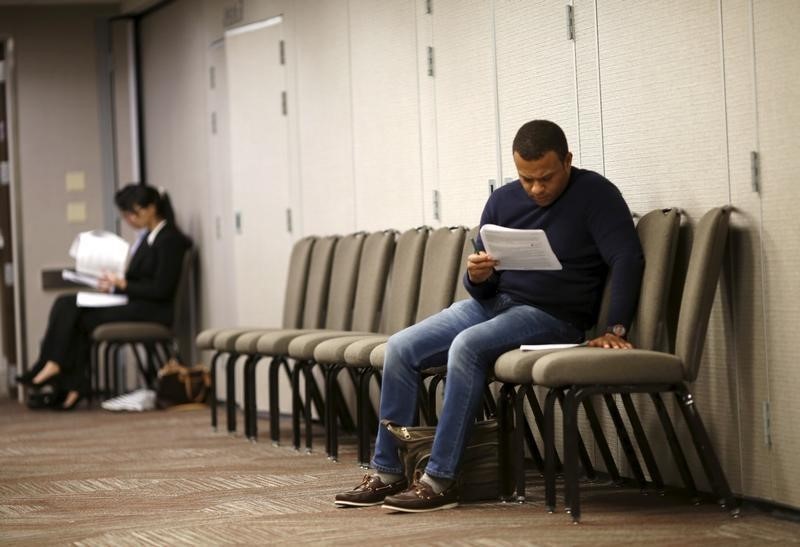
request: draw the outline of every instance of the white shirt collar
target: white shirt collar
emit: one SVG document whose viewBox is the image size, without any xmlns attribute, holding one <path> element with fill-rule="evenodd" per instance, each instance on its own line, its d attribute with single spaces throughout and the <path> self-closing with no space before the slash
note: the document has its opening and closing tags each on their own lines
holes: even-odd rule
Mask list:
<svg viewBox="0 0 800 547">
<path fill-rule="evenodd" d="M 166 220 L 162 220 L 147 236 L 147 242 L 151 247 L 161 229 L 166 225 Z"/>
</svg>

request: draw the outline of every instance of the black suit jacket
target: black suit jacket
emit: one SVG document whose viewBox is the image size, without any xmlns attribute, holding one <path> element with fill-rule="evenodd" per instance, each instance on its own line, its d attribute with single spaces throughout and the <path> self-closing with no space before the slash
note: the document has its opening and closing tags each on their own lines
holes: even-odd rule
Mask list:
<svg viewBox="0 0 800 547">
<path fill-rule="evenodd" d="M 89 333 L 98 325 L 109 322 L 130 321 L 158 322 L 170 326 L 173 319 L 173 303 L 185 253 L 191 246 L 191 241 L 172 224 L 167 224 L 159 231 L 151 246 L 144 238 L 129 263 L 126 274 L 127 288 L 117 293 L 129 295 L 128 305 L 103 308 L 84 308 L 82 320 L 83 326 Z"/>
</svg>

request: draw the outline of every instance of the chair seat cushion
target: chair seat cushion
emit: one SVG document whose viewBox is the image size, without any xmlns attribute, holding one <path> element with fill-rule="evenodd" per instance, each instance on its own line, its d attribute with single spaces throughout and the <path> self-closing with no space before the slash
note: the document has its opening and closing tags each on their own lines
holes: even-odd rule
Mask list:
<svg viewBox="0 0 800 547">
<path fill-rule="evenodd" d="M 266 332 L 270 332 L 278 329 L 273 329 L 261 327 L 239 327 L 235 328 L 221 329 L 214 338 L 212 343 L 213 349 L 218 351 L 231 352 L 235 351 L 235 345 L 238 338 L 247 333 L 257 331 L 262 333 Z"/>
<path fill-rule="evenodd" d="M 562 349 L 556 350 L 552 349 L 529 351 L 524 351 L 517 349 L 506 352 L 495 361 L 493 376 L 498 381 L 511 384 L 527 384 L 531 382 L 531 376 L 534 365 L 541 357 L 559 351 L 565 351 Z"/>
<path fill-rule="evenodd" d="M 317 346 L 323 342 L 333 339 L 348 336 L 359 336 L 371 334 L 370 333 L 336 330 L 317 330 L 297 337 L 289 343 L 288 351 L 288 355 L 293 358 L 299 360 L 310 360 L 314 359 L 314 352 Z"/>
<path fill-rule="evenodd" d="M 646 350 L 619 350 L 581 347 L 553 352 L 540 358 L 533 367 L 532 378 L 535 384 L 550 387 L 570 385 L 615 385 L 675 383 L 683 381 L 684 375 L 682 362 L 676 355 Z"/>
<path fill-rule="evenodd" d="M 94 329 L 92 333 L 92 339 L 97 342 L 107 342 L 112 341 L 129 342 L 172 339 L 173 335 L 170 329 L 162 324 L 154 322 L 115 322 L 101 325 Z"/>
<path fill-rule="evenodd" d="M 289 342 L 299 336 L 313 331 L 309 329 L 276 329 L 269 331 L 265 331 L 257 338 L 255 346 L 255 351 L 260 354 L 273 356 L 288 355 Z"/>
<path fill-rule="evenodd" d="M 364 338 L 351 344 L 345 349 L 344 356 L 345 363 L 349 366 L 358 367 L 368 367 L 371 365 L 370 356 L 373 349 L 379 345 L 386 343 L 388 335 L 375 335 L 373 336 Z"/>
<path fill-rule="evenodd" d="M 195 341 L 196 345 L 199 350 L 208 350 L 213 349 L 213 341 L 215 337 L 222 329 L 220 328 L 210 328 L 203 331 L 196 335 Z"/>
<path fill-rule="evenodd" d="M 370 363 L 374 368 L 382 369 L 384 364 L 385 354 L 387 343 L 382 343 L 375 347 L 374 347 L 370 353 Z"/>
<path fill-rule="evenodd" d="M 281 329 L 253 329 L 255 330 L 250 330 L 236 337 L 233 343 L 234 349 L 236 353 L 245 354 L 253 354 L 258 352 L 257 348 L 257 344 L 260 338 L 271 333 L 284 331 Z M 300 329 L 291 329 L 295 331 Z"/>
<path fill-rule="evenodd" d="M 322 364 L 337 363 L 345 363 L 344 355 L 345 351 L 349 345 L 365 338 L 365 335 L 348 335 L 350 336 L 339 337 L 327 340 L 318 344 L 314 350 L 313 356 L 315 361 Z M 376 335 L 373 333 L 368 337 L 373 337 Z"/>
</svg>

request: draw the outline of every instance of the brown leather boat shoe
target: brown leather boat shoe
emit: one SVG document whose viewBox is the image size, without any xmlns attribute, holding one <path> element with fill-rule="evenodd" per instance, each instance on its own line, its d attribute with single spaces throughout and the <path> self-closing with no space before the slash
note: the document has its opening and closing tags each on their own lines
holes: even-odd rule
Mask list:
<svg viewBox="0 0 800 547">
<path fill-rule="evenodd" d="M 386 497 L 381 508 L 393 511 L 406 512 L 428 512 L 456 507 L 459 503 L 457 481 L 454 481 L 452 485 L 438 494 L 434 492 L 431 486 L 424 481 L 416 480 L 409 488 L 399 494 Z"/>
<path fill-rule="evenodd" d="M 366 474 L 360 484 L 350 491 L 335 495 L 335 504 L 341 506 L 353 506 L 358 507 L 379 505 L 383 503 L 385 497 L 394 494 L 401 492 L 407 488 L 407 480 L 404 478 L 388 485 L 384 484 L 377 474 L 373 475 Z"/>
</svg>

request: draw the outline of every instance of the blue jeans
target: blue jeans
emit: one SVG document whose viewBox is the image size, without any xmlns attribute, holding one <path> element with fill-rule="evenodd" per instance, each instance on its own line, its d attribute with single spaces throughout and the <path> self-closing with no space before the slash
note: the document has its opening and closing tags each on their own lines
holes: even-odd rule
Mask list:
<svg viewBox="0 0 800 547">
<path fill-rule="evenodd" d="M 420 370 L 447 362 L 447 378 L 444 391 L 444 399 L 430 459 L 425 471 L 430 475 L 439 478 L 452 479 L 456 477 L 459 463 L 465 444 L 480 407 L 487 374 L 498 356 L 525 343 L 570 343 L 582 341 L 584 335 L 582 331 L 534 307 L 513 302 L 506 294 L 482 302 L 471 298 L 454 303 L 448 308 L 390 337 L 385 355 L 380 405 L 380 417 L 402 425 L 412 425 L 416 413 Z M 402 474 L 403 470 L 394 439 L 384 428 L 379 427 L 372 466 L 380 472 Z"/>
</svg>

